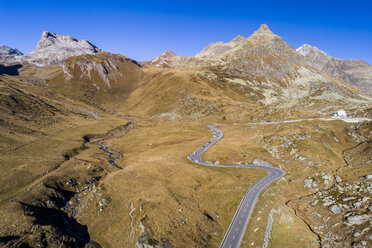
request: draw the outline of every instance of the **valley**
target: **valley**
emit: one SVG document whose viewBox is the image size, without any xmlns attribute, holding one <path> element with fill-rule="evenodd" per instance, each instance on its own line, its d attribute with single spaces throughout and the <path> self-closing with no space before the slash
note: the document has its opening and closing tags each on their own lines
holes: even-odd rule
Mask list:
<svg viewBox="0 0 372 248">
<path fill-rule="evenodd" d="M 104 51 L 87 41 L 45 31 L 34 51 L 25 54 L 5 46 L 0 50 L 0 202 L 0 247 L 129 247 L 145 248 L 196 247 L 369 247 L 372 243 L 371 216 L 372 148 L 370 143 L 372 134 L 371 65 L 360 62 L 336 59 L 311 46 L 304 46 L 296 51 L 264 24 L 249 37 L 238 36 L 229 42 L 214 42 L 194 56 L 183 56 L 167 51 L 151 61 L 138 62 L 125 56 Z M 350 66 L 348 70 L 339 71 L 340 65 Z"/>
</svg>

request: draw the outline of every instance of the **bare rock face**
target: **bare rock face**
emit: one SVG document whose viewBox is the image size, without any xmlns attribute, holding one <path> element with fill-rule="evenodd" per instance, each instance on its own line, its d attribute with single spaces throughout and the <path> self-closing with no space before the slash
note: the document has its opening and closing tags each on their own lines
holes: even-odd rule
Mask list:
<svg viewBox="0 0 372 248">
<path fill-rule="evenodd" d="M 371 216 L 366 214 L 362 214 L 364 215 L 360 215 L 350 216 L 345 219 L 347 220 L 346 223 L 352 225 L 360 225 L 370 220 L 371 218 Z"/>
<path fill-rule="evenodd" d="M 0 63 L 6 64 L 11 63 L 15 61 L 15 57 L 18 56 L 22 55 L 22 54 L 19 50 L 11 48 L 5 45 L 0 45 Z"/>
<path fill-rule="evenodd" d="M 351 90 L 339 83 L 333 76 L 328 74 L 323 71 L 313 67 L 303 55 L 285 42 L 281 37 L 273 33 L 266 24 L 262 24 L 250 37 L 246 38 L 240 35 L 236 37 L 229 42 L 218 42 L 210 44 L 199 53 L 193 56 L 184 57 L 175 55 L 168 52 L 160 55 L 149 63 L 156 67 L 163 66 L 178 68 L 193 68 L 204 71 L 216 76 L 222 81 L 240 85 L 244 88 L 251 88 L 253 96 L 265 105 L 280 104 L 284 102 L 311 102 L 315 99 L 322 101 L 343 101 L 347 102 L 347 99 L 361 99 L 356 89 Z M 330 58 L 324 53 L 319 53 L 319 57 L 326 61 Z M 365 101 L 364 98 L 360 101 Z"/>
<path fill-rule="evenodd" d="M 58 74 L 50 80 L 49 87 L 55 87 L 55 89 L 68 95 L 76 99 L 83 99 L 94 104 L 113 103 L 121 101 L 127 97 L 137 86 L 141 66 L 135 61 L 127 57 L 117 54 L 113 54 L 105 52 L 101 52 L 97 54 L 85 54 L 77 56 L 73 56 L 66 59 L 62 65 L 63 74 Z"/>
<path fill-rule="evenodd" d="M 341 207 L 340 209 L 340 207 L 336 205 L 333 205 L 329 207 L 329 210 L 334 214 L 338 214 L 342 212 L 343 211 Z"/>
<path fill-rule="evenodd" d="M 22 55 L 22 51 L 21 53 L 19 50 L 11 48 L 5 45 L 0 45 L 0 55 L 12 55 L 16 56 L 17 55 Z"/>
<path fill-rule="evenodd" d="M 296 77 L 298 66 L 303 60 L 302 56 L 297 53 L 294 48 L 285 43 L 282 38 L 272 33 L 266 24 L 264 24 L 248 38 L 239 35 L 229 42 L 217 42 L 209 45 L 199 53 L 193 56 L 187 57 L 175 56 L 170 58 L 167 62 L 170 67 L 189 67 L 214 68 L 227 74 L 234 77 L 269 77 L 277 80 L 281 80 L 288 75 Z"/>
<path fill-rule="evenodd" d="M 266 24 L 264 24 L 248 38 L 240 41 L 236 47 L 226 54 L 223 59 L 227 73 L 231 75 L 241 76 L 245 77 L 249 76 L 260 77 L 264 77 L 276 80 L 281 80 L 286 76 L 295 77 L 299 63 L 301 65 L 301 58 L 298 56 L 293 48 L 284 42 L 282 38 L 272 33 Z"/>
<path fill-rule="evenodd" d="M 167 50 L 167 51 L 161 54 L 152 60 L 151 59 L 150 64 L 156 67 L 168 67 L 171 60 L 179 56 L 173 52 L 169 50 Z"/>
<path fill-rule="evenodd" d="M 300 54 L 305 57 L 307 64 L 312 67 L 318 70 L 326 73 L 333 77 L 351 85 L 357 88 L 370 95 L 372 95 L 372 65 L 362 60 L 346 59 L 333 58 L 326 53 L 311 45 L 306 44 L 295 50 Z"/>
<path fill-rule="evenodd" d="M 196 58 L 200 58 L 201 59 L 211 57 L 215 57 L 224 54 L 229 51 L 238 46 L 241 42 L 245 40 L 246 38 L 240 35 L 239 35 L 229 42 L 226 43 L 222 42 L 218 42 L 212 43 L 210 44 L 199 53 L 193 56 Z"/>
<path fill-rule="evenodd" d="M 65 59 L 70 58 L 68 57 L 84 54 L 95 54 L 101 51 L 100 49 L 86 40 L 79 40 L 69 35 L 65 35 L 57 34 L 46 31 L 44 31 L 35 49 L 31 52 L 27 54 L 22 56 L 18 56 L 16 59 L 21 62 L 27 62 L 34 65 L 39 66 L 61 65 Z"/>
</svg>

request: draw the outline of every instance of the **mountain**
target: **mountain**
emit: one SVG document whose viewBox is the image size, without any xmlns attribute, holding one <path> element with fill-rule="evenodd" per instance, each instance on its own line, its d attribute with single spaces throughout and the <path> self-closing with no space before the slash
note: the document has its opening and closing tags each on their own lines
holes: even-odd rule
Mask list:
<svg viewBox="0 0 372 248">
<path fill-rule="evenodd" d="M 254 211 L 242 245 L 263 246 L 268 243 L 282 247 L 350 247 L 361 241 L 371 245 L 368 213 L 371 184 L 371 122 L 361 124 L 345 122 L 336 118 L 332 121 L 312 120 L 307 118 L 331 117 L 331 113 L 343 109 L 348 116 L 372 116 L 371 99 L 356 88 L 311 65 L 307 59 L 270 30 L 267 25 L 263 25 L 248 38 L 239 35 L 230 41 L 212 43 L 196 55 L 186 57 L 167 51 L 154 59 L 140 64 L 124 55 L 103 52 L 88 42 L 82 42 L 72 37 L 45 32 L 36 49 L 30 54 L 13 56 L 24 64 L 0 65 L 0 246 L 13 247 L 186 247 L 218 247 L 245 192 L 265 175 L 264 171 L 255 169 L 223 168 L 217 169 L 194 164 L 185 158 L 213 136 L 206 127 L 212 123 L 220 123 L 225 136 L 202 156 L 206 160 L 223 164 L 269 163 L 286 171 L 285 177 L 273 184 L 258 200 L 259 211 Z"/>
<path fill-rule="evenodd" d="M 167 50 L 167 51 L 161 54 L 152 60 L 151 60 L 149 64 L 154 66 L 157 67 L 167 67 L 170 61 L 176 57 L 178 57 L 178 55 L 173 52 L 169 50 Z"/>
<path fill-rule="evenodd" d="M 301 59 L 296 53 L 293 48 L 284 42 L 282 38 L 272 33 L 266 24 L 264 24 L 247 39 L 238 36 L 227 44 L 232 48 L 222 52 L 213 53 L 205 59 L 208 61 L 206 63 L 213 66 L 217 66 L 219 70 L 221 69 L 231 76 L 248 77 L 254 79 L 258 77 L 267 77 L 267 79 L 271 79 L 282 80 L 284 76 L 293 76 L 296 72 Z M 204 50 L 200 53 L 203 54 Z"/>
<path fill-rule="evenodd" d="M 111 104 L 116 105 L 122 103 L 130 93 L 134 90 L 138 83 L 139 75 L 141 67 L 136 61 L 122 55 L 103 52 L 96 54 L 86 54 L 70 57 L 65 60 L 62 65 L 62 69 L 59 74 L 49 78 L 48 83 L 55 91 L 63 92 L 73 98 L 85 101 L 95 105 L 100 105 Z"/>
<path fill-rule="evenodd" d="M 95 54 L 101 51 L 100 49 L 88 41 L 86 40 L 79 40 L 75 38 L 70 35 L 65 35 L 57 34 L 46 31 L 44 31 L 35 49 L 31 52 L 22 56 L 17 56 L 16 60 L 23 63 L 27 62 L 33 65 L 40 66 L 61 65 L 66 58 L 73 56 L 84 54 Z"/>
<path fill-rule="evenodd" d="M 22 51 L 21 53 L 19 50 L 11 48 L 5 45 L 0 45 L 0 63 L 7 64 L 13 61 L 15 57 L 15 56 L 19 56 L 22 55 Z"/>
<path fill-rule="evenodd" d="M 18 51 L 20 50 L 14 49 L 4 45 L 0 45 L 0 55 L 22 55 L 22 52 Z"/>
<path fill-rule="evenodd" d="M 226 73 L 232 76 L 249 77 L 256 76 L 273 77 L 281 80 L 283 76 L 289 73 L 294 74 L 302 58 L 296 52 L 293 48 L 284 42 L 282 38 L 272 33 L 267 25 L 264 24 L 248 38 L 239 35 L 229 42 L 217 42 L 209 45 L 199 53 L 193 56 L 187 57 L 173 57 L 173 61 L 170 62 L 170 65 L 176 67 L 207 67 L 222 70 Z"/>
<path fill-rule="evenodd" d="M 372 65 L 362 60 L 350 59 L 344 59 L 334 58 L 330 56 L 326 53 L 311 45 L 306 44 L 295 50 L 300 54 L 304 56 L 308 65 L 318 70 L 326 73 L 337 79 L 341 80 L 351 85 L 372 96 Z"/>
<path fill-rule="evenodd" d="M 300 104 L 306 105 L 316 102 L 348 102 L 350 98 L 360 100 L 360 92 L 354 88 L 350 88 L 342 81 L 311 66 L 306 59 L 280 37 L 272 32 L 267 25 L 263 24 L 248 38 L 239 35 L 229 42 L 217 42 L 209 45 L 196 55 L 187 57 L 177 56 L 167 56 L 163 54 L 151 61 L 152 66 L 159 67 L 166 61 L 167 67 L 180 69 L 180 68 L 198 71 L 215 83 L 219 81 L 229 84 L 235 84 L 240 90 L 240 94 L 245 94 L 247 101 L 257 101 L 265 105 L 278 105 L 285 106 Z"/>
</svg>

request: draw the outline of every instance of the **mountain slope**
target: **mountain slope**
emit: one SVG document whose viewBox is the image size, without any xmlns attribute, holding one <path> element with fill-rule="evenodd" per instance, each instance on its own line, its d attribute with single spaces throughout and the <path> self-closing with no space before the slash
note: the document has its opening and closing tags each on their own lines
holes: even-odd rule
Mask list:
<svg viewBox="0 0 372 248">
<path fill-rule="evenodd" d="M 257 101 L 265 105 L 279 105 L 286 107 L 297 105 L 304 106 L 313 105 L 344 104 L 365 103 L 369 100 L 357 89 L 346 84 L 342 80 L 338 80 L 308 64 L 305 58 L 292 47 L 285 43 L 282 38 L 271 32 L 267 25 L 264 24 L 248 38 L 238 36 L 229 42 L 217 42 L 209 45 L 199 53 L 193 56 L 185 57 L 174 55 L 168 57 L 164 54 L 151 62 L 153 66 L 158 67 L 165 64 L 158 59 L 162 57 L 169 67 L 199 71 L 212 81 L 218 81 L 230 84 L 234 84 L 241 89 L 241 94 L 245 94 L 245 100 L 249 102 Z"/>
<path fill-rule="evenodd" d="M 308 65 L 318 70 L 326 73 L 337 79 L 341 80 L 351 85 L 372 96 L 372 65 L 362 60 L 333 58 L 324 52 L 313 46 L 306 44 L 297 49 L 298 53 L 304 56 Z"/>
<path fill-rule="evenodd" d="M 86 54 L 77 56 L 73 56 L 65 60 L 62 65 L 55 74 L 49 77 L 46 82 L 49 88 L 56 92 L 59 92 L 74 99 L 95 105 L 101 106 L 116 105 L 122 103 L 130 93 L 137 86 L 139 73 L 140 73 L 141 67 L 136 61 L 121 55 L 103 52 L 96 54 Z"/>
<path fill-rule="evenodd" d="M 0 247 L 41 247 L 84 247 L 84 242 L 73 233 L 89 236 L 85 226 L 80 224 L 72 217 L 66 222 L 65 206 L 77 191 L 90 187 L 104 176 L 116 168 L 109 163 L 108 156 L 96 145 L 88 146 L 88 135 L 103 135 L 113 128 L 112 135 L 121 136 L 128 120 L 113 113 L 115 108 L 136 86 L 140 66 L 134 61 L 126 57 L 102 52 L 98 54 L 74 56 L 67 59 L 62 66 L 37 67 L 26 63 L 17 69 L 14 75 L 0 73 L 0 165 L 2 169 L 0 175 L 2 179 L 0 183 Z M 114 127 L 120 128 L 117 132 Z"/>
<path fill-rule="evenodd" d="M 342 175 L 342 183 L 335 177 L 349 161 L 355 166 L 372 156 L 368 144 L 362 137 L 372 126 L 358 126 L 335 119 L 331 121 L 271 122 L 275 120 L 302 119 L 328 116 L 337 109 L 343 109 L 351 116 L 371 115 L 371 100 L 355 88 L 309 65 L 304 57 L 270 31 L 267 25 L 263 25 L 248 38 L 238 36 L 228 43 L 219 42 L 211 44 L 195 56 L 183 57 L 168 51 L 142 66 L 135 61 L 122 55 L 101 52 L 89 45 L 81 47 L 79 42 L 70 37 L 47 34 L 39 49 L 40 61 L 35 62 L 37 66 L 25 62 L 21 65 L 0 66 L 0 89 L 0 206 L 0 246 L 45 247 L 161 247 L 218 247 L 242 197 L 252 184 L 264 176 L 263 171 L 202 167 L 192 164 L 186 157 L 211 138 L 207 126 L 213 123 L 222 123 L 225 136 L 205 155 L 207 160 L 231 165 L 261 161 L 286 169 L 287 176 L 262 194 L 248 226 L 245 245 L 261 246 L 267 233 L 266 218 L 273 213 L 271 243 L 283 247 L 313 247 L 317 244 L 334 247 L 332 240 L 323 239 L 322 229 L 329 238 L 339 229 L 333 221 L 325 221 L 326 216 L 336 217 L 342 225 L 341 215 L 333 215 L 323 203 L 326 199 L 315 193 L 338 189 L 347 179 L 365 180 L 370 172 L 367 161 L 359 172 L 350 171 L 351 177 Z M 294 202 L 311 196 L 319 201 L 315 211 L 308 212 Z M 367 232 L 357 237 L 352 234 L 365 226 L 347 227 L 349 239 L 341 241 L 342 247 L 367 236 Z M 312 190 L 306 187 L 307 176 L 318 183 L 318 188 Z M 43 58 L 43 49 L 58 59 Z M 350 161 L 353 156 L 364 158 Z M 80 51 L 86 54 L 71 56 Z M 347 203 L 337 194 L 343 205 Z"/>
<path fill-rule="evenodd" d="M 248 77 L 265 77 L 280 80 L 283 76 L 295 74 L 296 70 L 302 59 L 295 51 L 295 50 L 283 41 L 282 38 L 272 33 L 269 29 L 267 25 L 264 24 L 248 38 L 238 36 L 228 43 L 219 42 L 210 44 L 198 54 L 190 57 L 184 57 L 176 56 L 169 58 L 171 66 L 178 67 L 195 67 L 210 68 L 223 71 L 231 76 Z"/>
</svg>

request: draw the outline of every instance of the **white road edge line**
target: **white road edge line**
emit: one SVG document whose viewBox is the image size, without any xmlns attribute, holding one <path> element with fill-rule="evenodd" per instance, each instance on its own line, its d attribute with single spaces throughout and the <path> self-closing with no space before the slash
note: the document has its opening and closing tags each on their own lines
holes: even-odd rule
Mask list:
<svg viewBox="0 0 372 248">
<path fill-rule="evenodd" d="M 259 181 L 254 184 L 251 188 L 261 186 L 252 202 L 249 202 L 251 207 L 245 224 L 243 230 L 240 235 L 239 240 L 237 247 L 241 246 L 240 245 L 246 230 L 252 210 L 253 210 L 259 194 L 261 192 L 270 184 L 282 177 L 287 173 L 280 168 L 271 167 L 256 165 L 241 165 L 243 166 L 229 165 L 215 164 L 207 163 L 201 159 L 204 152 L 210 147 L 214 144 L 218 142 L 223 136 L 223 132 L 214 127 L 217 126 L 224 126 L 229 124 L 212 124 L 207 126 L 212 130 L 212 132 L 216 131 L 218 134 L 218 136 L 213 138 L 212 143 L 205 145 L 197 151 L 198 158 L 194 160 L 190 158 L 190 156 L 187 157 L 189 160 L 198 164 L 208 166 L 214 167 L 237 168 L 255 168 L 262 169 L 266 170 L 269 174 L 265 177 Z M 254 125 L 267 124 L 265 125 L 273 124 L 288 123 L 304 121 L 316 120 L 329 121 L 338 120 L 342 120 L 348 122 L 353 122 L 372 121 L 368 118 L 353 118 L 349 118 L 319 118 L 299 119 L 267 122 L 255 123 L 254 122 L 238 124 L 235 123 L 231 125 Z M 221 243 L 220 248 L 227 247 L 226 240 L 227 242 L 227 238 L 231 233 L 231 229 L 239 214 L 245 199 L 249 193 L 255 193 L 256 189 L 254 190 L 248 190 L 242 199 L 234 216 L 229 226 Z M 262 185 L 263 180 L 272 179 L 270 183 Z M 244 212 L 246 212 L 248 208 L 244 208 Z M 231 248 L 233 244 L 230 244 L 228 247 Z M 192 153 L 195 155 L 196 152 Z M 274 175 L 271 173 L 275 173 Z"/>
</svg>

